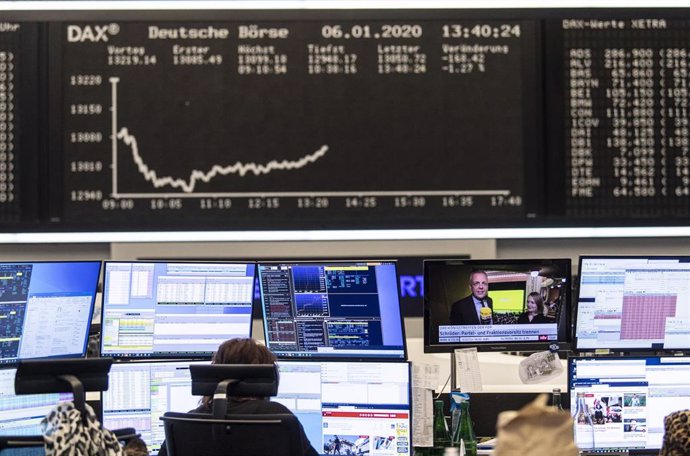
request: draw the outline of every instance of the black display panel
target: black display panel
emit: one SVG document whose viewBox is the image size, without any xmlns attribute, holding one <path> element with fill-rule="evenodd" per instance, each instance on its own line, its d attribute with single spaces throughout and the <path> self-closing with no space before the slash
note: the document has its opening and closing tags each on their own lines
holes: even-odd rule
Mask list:
<svg viewBox="0 0 690 456">
<path fill-rule="evenodd" d="M 259 263 L 258 270 L 266 345 L 280 358 L 367 359 L 406 359 L 404 328 L 399 298 L 398 281 L 395 261 L 360 261 L 332 261 Z"/>
<path fill-rule="evenodd" d="M 38 23 L 0 22 L 0 223 L 14 223 L 22 221 L 35 221 L 38 209 L 35 181 L 39 172 L 38 129 L 37 112 L 40 87 L 39 80 Z M 27 189 L 22 186 L 22 182 L 31 182 Z"/>
<path fill-rule="evenodd" d="M 130 225 L 133 216 L 167 226 L 188 225 L 191 216 L 194 225 L 217 224 L 232 214 L 234 226 L 256 225 L 258 213 L 286 224 L 340 225 L 355 214 L 367 214 L 365 225 L 387 225 L 390 217 L 400 222 L 434 223 L 442 213 L 449 221 L 480 217 L 525 217 L 525 132 L 534 128 L 534 120 L 525 116 L 525 106 L 536 103 L 535 87 L 524 75 L 534 73 L 537 25 L 532 21 L 422 20 L 340 20 L 286 20 L 178 22 L 67 22 L 53 26 L 51 39 L 61 43 L 58 73 L 62 75 L 62 147 L 64 155 L 64 209 L 60 219 L 68 223 L 92 219 L 116 225 Z M 459 172 L 477 153 L 482 155 L 471 174 Z"/>
<path fill-rule="evenodd" d="M 602 15 L 592 19 L 565 18 L 549 32 L 558 37 L 562 66 L 556 74 L 563 91 L 563 129 L 562 146 L 565 153 L 565 214 L 572 217 L 611 217 L 622 216 L 672 219 L 687 218 L 690 213 L 690 125 L 688 84 L 689 80 L 690 49 L 687 44 L 690 37 L 690 23 L 687 18 L 657 15 Z"/>
<path fill-rule="evenodd" d="M 8 12 L 0 27 L 1 90 L 0 125 L 0 149 L 0 220 L 5 231 L 205 230 L 614 226 L 661 226 L 687 224 L 690 220 L 690 117 L 688 113 L 690 8 L 526 9 L 378 10 L 114 11 Z"/>
<path fill-rule="evenodd" d="M 571 268 L 569 259 L 529 259 L 479 260 L 429 260 L 424 262 L 424 352 L 452 352 L 455 348 L 472 346 L 484 351 L 494 351 L 546 349 L 553 344 L 570 344 L 570 296 Z"/>
</svg>

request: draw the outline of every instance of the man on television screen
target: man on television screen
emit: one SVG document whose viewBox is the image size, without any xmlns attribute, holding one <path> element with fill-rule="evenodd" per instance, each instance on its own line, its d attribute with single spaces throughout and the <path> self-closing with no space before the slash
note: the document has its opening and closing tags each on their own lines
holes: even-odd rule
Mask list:
<svg viewBox="0 0 690 456">
<path fill-rule="evenodd" d="M 471 295 L 453 303 L 450 314 L 450 321 L 451 325 L 468 325 L 493 324 L 493 304 L 491 298 L 487 295 L 489 286 L 487 273 L 482 270 L 474 270 L 470 275 L 470 285 Z"/>
</svg>

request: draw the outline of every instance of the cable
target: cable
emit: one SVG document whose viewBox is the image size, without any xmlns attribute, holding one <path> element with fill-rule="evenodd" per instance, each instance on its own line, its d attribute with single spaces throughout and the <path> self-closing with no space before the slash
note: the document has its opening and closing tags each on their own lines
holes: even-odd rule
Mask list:
<svg viewBox="0 0 690 456">
<path fill-rule="evenodd" d="M 449 374 L 446 381 L 445 382 L 443 386 L 437 395 L 435 399 L 439 399 L 443 391 L 448 384 L 450 380 L 451 376 L 450 374 Z"/>
</svg>

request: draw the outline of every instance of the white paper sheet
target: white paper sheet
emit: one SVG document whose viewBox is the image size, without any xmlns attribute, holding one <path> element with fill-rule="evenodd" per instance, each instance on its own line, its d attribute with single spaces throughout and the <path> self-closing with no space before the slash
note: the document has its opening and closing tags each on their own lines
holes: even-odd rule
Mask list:
<svg viewBox="0 0 690 456">
<path fill-rule="evenodd" d="M 463 392 L 481 392 L 483 389 L 477 350 L 475 346 L 471 348 L 459 349 L 455 349 L 456 387 Z"/>
<path fill-rule="evenodd" d="M 437 389 L 439 384 L 440 366 L 436 364 L 419 363 L 415 362 L 412 367 L 412 383 L 413 387 L 424 388 L 431 390 Z"/>
<path fill-rule="evenodd" d="M 413 447 L 433 447 L 433 399 L 431 389 L 412 387 L 412 414 L 413 420 L 412 427 Z"/>
</svg>

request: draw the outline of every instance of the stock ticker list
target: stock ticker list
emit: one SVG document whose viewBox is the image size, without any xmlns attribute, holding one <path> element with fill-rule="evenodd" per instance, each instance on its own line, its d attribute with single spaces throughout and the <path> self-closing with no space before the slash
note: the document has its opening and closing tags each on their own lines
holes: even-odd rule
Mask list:
<svg viewBox="0 0 690 456">
<path fill-rule="evenodd" d="M 250 224 L 294 223 L 334 225 L 454 222 L 478 217 L 519 219 L 526 216 L 524 138 L 530 126 L 524 115 L 525 104 L 536 103 L 534 83 L 523 83 L 536 51 L 536 22 L 487 20 L 376 20 L 329 21 L 141 22 L 55 23 L 50 30 L 61 55 L 62 92 L 62 148 L 64 152 L 64 222 L 83 222 L 93 216 L 101 223 L 142 223 L 145 219 L 158 226 L 177 223 Z"/>
<path fill-rule="evenodd" d="M 648 18 L 647 19 L 591 20 L 575 19 L 562 21 L 564 45 L 565 116 L 567 202 L 567 214 L 576 216 L 627 215 L 642 217 L 690 216 L 690 116 L 688 111 L 690 99 L 690 21 Z"/>
<path fill-rule="evenodd" d="M 21 78 L 20 67 L 20 58 L 23 51 L 21 44 L 21 33 L 22 25 L 18 23 L 0 21 L 0 221 L 8 221 L 15 220 L 20 212 L 18 194 L 19 181 L 16 155 L 20 130 L 18 126 L 21 119 L 19 106 L 22 100 L 19 93 L 19 87 Z"/>
</svg>

